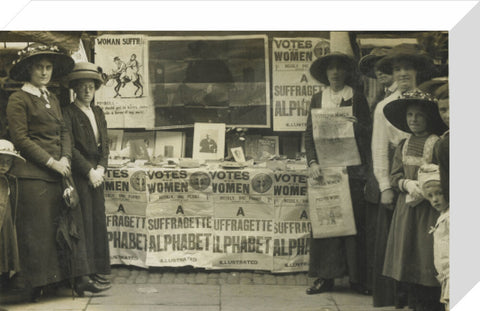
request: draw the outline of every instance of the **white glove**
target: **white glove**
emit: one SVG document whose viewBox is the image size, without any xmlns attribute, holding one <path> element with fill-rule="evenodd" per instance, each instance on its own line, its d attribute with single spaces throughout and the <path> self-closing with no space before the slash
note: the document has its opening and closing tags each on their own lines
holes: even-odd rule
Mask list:
<svg viewBox="0 0 480 311">
<path fill-rule="evenodd" d="M 413 180 L 409 179 L 405 179 L 403 182 L 403 186 L 404 188 L 412 198 L 416 199 L 420 199 L 424 197 L 423 196 L 421 190 L 419 186 L 418 181 Z"/>
<path fill-rule="evenodd" d="M 105 168 L 102 166 L 98 165 L 96 169 L 97 173 L 98 171 L 101 176 L 102 174 L 102 178 L 104 176 L 105 172 Z"/>
<path fill-rule="evenodd" d="M 89 180 L 93 187 L 96 188 L 102 184 L 103 182 L 103 175 L 98 171 L 93 169 L 93 168 L 89 171 L 89 175 L 88 173 Z"/>
</svg>

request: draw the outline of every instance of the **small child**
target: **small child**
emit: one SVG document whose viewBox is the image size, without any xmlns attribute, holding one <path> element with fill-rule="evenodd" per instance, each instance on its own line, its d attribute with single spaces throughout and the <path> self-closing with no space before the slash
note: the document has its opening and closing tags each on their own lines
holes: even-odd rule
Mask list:
<svg viewBox="0 0 480 311">
<path fill-rule="evenodd" d="M 419 184 L 422 190 L 424 196 L 430 203 L 434 209 L 441 213 L 435 225 L 430 232 L 433 233 L 434 245 L 434 264 L 438 273 L 437 278 L 441 284 L 441 296 L 440 300 L 445 306 L 445 310 L 449 311 L 449 204 L 443 193 L 440 181 L 440 175 L 438 166 L 434 164 L 428 164 L 421 167 L 418 174 Z"/>
<path fill-rule="evenodd" d="M 0 276 L 0 291 L 4 293 L 8 290 L 11 276 L 20 270 L 20 266 L 19 257 L 15 227 L 15 219 L 16 189 L 16 178 L 7 174 L 13 163 L 14 157 L 24 160 L 18 153 L 11 142 L 7 140 L 0 140 Z"/>
</svg>

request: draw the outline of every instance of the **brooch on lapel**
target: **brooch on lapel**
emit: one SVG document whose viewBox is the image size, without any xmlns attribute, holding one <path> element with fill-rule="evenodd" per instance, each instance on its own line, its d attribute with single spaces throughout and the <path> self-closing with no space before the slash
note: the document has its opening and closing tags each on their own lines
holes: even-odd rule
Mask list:
<svg viewBox="0 0 480 311">
<path fill-rule="evenodd" d="M 51 108 L 51 105 L 47 103 L 45 106 L 48 110 L 49 109 Z"/>
</svg>

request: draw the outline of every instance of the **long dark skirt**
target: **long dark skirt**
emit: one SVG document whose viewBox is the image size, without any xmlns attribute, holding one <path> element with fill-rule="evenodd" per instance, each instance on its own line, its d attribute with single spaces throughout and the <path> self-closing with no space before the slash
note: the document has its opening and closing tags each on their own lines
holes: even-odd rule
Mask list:
<svg viewBox="0 0 480 311">
<path fill-rule="evenodd" d="M 403 298 L 406 294 L 407 289 L 402 289 L 399 282 L 387 277 L 382 274 L 385 256 L 385 253 L 393 211 L 387 208 L 386 206 L 379 203 L 374 208 L 373 204 L 369 207 L 376 212 L 376 224 L 374 242 L 373 273 L 372 294 L 374 307 L 391 306 L 393 305 L 400 306 L 405 302 L 406 298 Z"/>
<path fill-rule="evenodd" d="M 79 193 L 82 212 L 85 235 L 85 241 L 88 257 L 88 264 L 92 272 L 93 273 L 106 274 L 110 274 L 110 264 L 109 247 L 106 224 L 105 202 L 103 186 L 94 188 L 88 184 L 88 180 L 79 176 L 74 176 L 76 185 Z"/>
<path fill-rule="evenodd" d="M 38 287 L 58 282 L 71 277 L 88 274 L 85 259 L 86 253 L 82 244 L 83 233 L 80 227 L 78 233 L 79 239 L 74 244 L 75 249 L 72 266 L 65 262 L 65 258 L 60 251 L 56 238 L 59 219 L 61 212 L 65 207 L 62 196 L 63 192 L 61 182 L 49 182 L 41 180 L 27 179 L 18 179 L 18 186 L 19 196 L 16 223 L 21 270 L 21 281 L 25 287 Z M 76 222 L 81 221 L 79 214 L 79 209 L 71 211 Z"/>
<path fill-rule="evenodd" d="M 364 181 L 356 179 L 349 179 L 353 211 L 358 235 L 334 238 L 316 239 L 311 239 L 310 248 L 310 262 L 308 275 L 312 277 L 328 279 L 339 278 L 348 275 L 351 283 L 356 283 L 365 284 L 366 280 L 366 266 L 365 223 L 365 204 L 363 192 Z"/>
</svg>

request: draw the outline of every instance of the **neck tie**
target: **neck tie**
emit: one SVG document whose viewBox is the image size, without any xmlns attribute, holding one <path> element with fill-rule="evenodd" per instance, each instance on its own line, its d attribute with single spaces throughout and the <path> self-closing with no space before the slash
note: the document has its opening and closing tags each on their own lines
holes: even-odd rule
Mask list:
<svg viewBox="0 0 480 311">
<path fill-rule="evenodd" d="M 49 103 L 48 94 L 46 90 L 40 89 L 41 94 L 44 99 Z"/>
<path fill-rule="evenodd" d="M 50 107 L 51 109 L 51 106 L 49 102 L 48 96 L 48 92 L 46 90 L 40 89 L 41 94 L 42 98 L 46 100 L 47 104 L 44 106 L 49 109 Z"/>
</svg>

